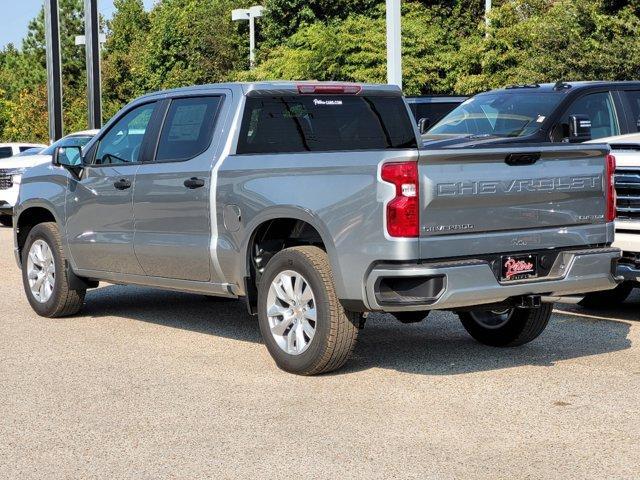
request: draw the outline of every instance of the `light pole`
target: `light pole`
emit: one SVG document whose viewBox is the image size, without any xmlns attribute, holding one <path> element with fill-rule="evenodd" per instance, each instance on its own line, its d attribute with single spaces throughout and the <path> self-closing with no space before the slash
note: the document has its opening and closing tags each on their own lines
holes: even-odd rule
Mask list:
<svg viewBox="0 0 640 480">
<path fill-rule="evenodd" d="M 236 9 L 232 10 L 232 21 L 239 21 L 248 20 L 249 22 L 250 45 L 249 56 L 250 68 L 253 68 L 255 64 L 255 18 L 261 17 L 263 13 L 264 7 L 260 6 L 253 6 L 247 9 Z"/>
<path fill-rule="evenodd" d="M 86 50 L 87 89 L 88 125 L 88 129 L 99 129 L 102 125 L 101 84 L 100 57 L 100 48 L 106 41 L 106 34 L 99 34 L 97 39 L 98 49 L 92 48 L 93 40 L 87 44 L 86 39 L 87 35 L 79 35 L 75 36 L 75 46 L 85 46 Z M 93 35 L 92 31 L 89 38 Z"/>
<path fill-rule="evenodd" d="M 45 0 L 45 24 L 47 79 L 48 102 L 49 136 L 51 141 L 55 141 L 62 137 L 63 133 L 62 94 L 61 55 L 59 24 L 59 15 L 58 0 Z"/>
<path fill-rule="evenodd" d="M 401 40 L 401 0 L 386 0 L 386 23 L 387 45 L 387 78 L 388 84 L 393 84 L 402 88 L 402 63 Z"/>
</svg>

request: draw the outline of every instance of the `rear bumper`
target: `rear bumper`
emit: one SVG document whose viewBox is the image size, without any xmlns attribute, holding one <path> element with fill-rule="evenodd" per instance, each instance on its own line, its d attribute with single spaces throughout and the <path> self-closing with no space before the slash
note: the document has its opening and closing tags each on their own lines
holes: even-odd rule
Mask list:
<svg viewBox="0 0 640 480">
<path fill-rule="evenodd" d="M 443 309 L 451 309 L 503 302 L 510 298 L 529 295 L 562 296 L 612 289 L 618 284 L 614 276 L 617 261 L 621 255 L 620 250 L 615 248 L 564 251 L 559 254 L 548 275 L 544 278 L 520 281 L 499 282 L 487 260 L 466 260 L 453 262 L 409 265 L 380 265 L 373 268 L 366 281 L 366 294 L 368 306 L 371 310 L 384 311 L 401 311 Z M 403 294 L 397 295 L 384 288 L 386 284 L 402 285 L 405 289 Z"/>
</svg>

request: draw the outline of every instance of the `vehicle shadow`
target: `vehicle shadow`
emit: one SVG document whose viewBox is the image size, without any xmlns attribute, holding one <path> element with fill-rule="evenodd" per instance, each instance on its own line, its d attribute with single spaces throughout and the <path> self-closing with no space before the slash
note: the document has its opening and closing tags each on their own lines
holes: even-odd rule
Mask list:
<svg viewBox="0 0 640 480">
<path fill-rule="evenodd" d="M 499 349 L 480 345 L 469 336 L 453 313 L 439 312 L 419 324 L 405 325 L 399 323 L 391 315 L 375 314 L 369 316 L 366 327 L 360 334 L 353 356 L 346 366 L 334 374 L 341 375 L 374 368 L 381 368 L 426 375 L 453 375 L 510 368 L 527 365 L 540 366 L 552 366 L 559 361 L 623 350 L 631 347 L 631 340 L 627 338 L 631 325 L 616 312 L 615 320 L 608 319 L 599 312 L 597 318 L 590 317 L 585 315 L 555 314 L 550 324 L 538 340 L 519 348 Z M 107 286 L 89 292 L 83 314 L 96 318 L 115 316 L 247 342 L 262 342 L 256 318 L 248 315 L 244 302 L 236 300 L 210 299 L 202 296 L 129 286 Z M 629 311 L 638 311 L 638 302 L 631 301 Z"/>
</svg>

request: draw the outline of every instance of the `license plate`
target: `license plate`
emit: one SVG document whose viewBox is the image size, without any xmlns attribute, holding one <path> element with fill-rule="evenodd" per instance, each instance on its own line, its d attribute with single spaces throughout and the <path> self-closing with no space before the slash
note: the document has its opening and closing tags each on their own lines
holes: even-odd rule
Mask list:
<svg viewBox="0 0 640 480">
<path fill-rule="evenodd" d="M 502 256 L 501 279 L 507 281 L 520 280 L 537 277 L 537 255 L 529 254 L 524 255 Z"/>
</svg>

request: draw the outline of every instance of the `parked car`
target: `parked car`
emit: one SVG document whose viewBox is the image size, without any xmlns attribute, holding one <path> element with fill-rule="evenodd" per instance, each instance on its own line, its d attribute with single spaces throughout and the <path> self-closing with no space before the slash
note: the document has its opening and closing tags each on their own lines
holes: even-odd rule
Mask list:
<svg viewBox="0 0 640 480">
<path fill-rule="evenodd" d="M 17 157 L 28 156 L 36 155 L 42 152 L 46 147 L 35 147 L 31 148 L 28 148 L 14 155 L 13 156 L 13 157 Z"/>
<path fill-rule="evenodd" d="M 424 134 L 423 139 L 429 143 L 431 148 L 439 146 L 477 146 L 500 143 L 557 143 L 561 142 L 576 143 L 640 131 L 640 82 L 561 82 L 544 84 L 516 85 L 479 94 L 467 100 L 446 116 Z"/>
<path fill-rule="evenodd" d="M 38 147 L 42 148 L 46 148 L 46 145 L 39 144 L 23 143 L 0 143 L 0 159 L 10 157 L 16 155 L 29 149 Z"/>
<path fill-rule="evenodd" d="M 414 116 L 416 123 L 421 124 L 423 129 L 425 129 L 432 125 L 434 125 L 450 112 L 458 106 L 468 98 L 464 96 L 442 95 L 428 95 L 423 96 L 405 97 Z"/>
<path fill-rule="evenodd" d="M 269 82 L 199 86 L 149 94 L 128 105 L 83 149 L 63 146 L 53 151 L 52 164 L 31 168 L 23 176 L 15 212 L 15 250 L 28 300 L 39 316 L 56 317 L 78 313 L 88 290 L 101 281 L 149 286 L 221 297 L 244 297 L 250 312 L 257 315 L 264 342 L 280 368 L 306 376 L 337 369 L 347 361 L 368 311 L 392 312 L 401 322 L 421 321 L 432 308 L 456 311 L 466 329 L 478 342 L 501 347 L 522 345 L 536 338 L 547 326 L 557 296 L 609 289 L 617 285 L 612 273 L 621 250 L 610 247 L 614 233 L 615 197 L 612 184 L 613 164 L 606 145 L 513 146 L 508 148 L 430 150 L 418 147 L 419 133 L 398 87 L 387 85 Z"/>
<path fill-rule="evenodd" d="M 613 290 L 588 294 L 580 304 L 594 308 L 609 307 L 624 302 L 634 288 L 640 287 L 640 133 L 599 139 L 599 143 L 605 142 L 609 144 L 616 159 L 617 165 L 615 179 L 617 202 L 616 236 L 614 246 L 623 250 L 623 256 L 618 265 L 617 271 L 618 275 L 624 278 L 624 282 Z"/>
<path fill-rule="evenodd" d="M 50 164 L 51 160 L 51 156 L 56 147 L 64 145 L 84 145 L 96 134 L 98 130 L 90 130 L 71 134 L 43 149 L 39 154 L 26 156 L 17 154 L 8 158 L 0 159 L 0 224 L 6 226 L 12 226 L 12 219 L 13 209 L 18 197 L 19 188 L 22 176 L 27 169 L 34 166 L 44 164 Z"/>
</svg>

